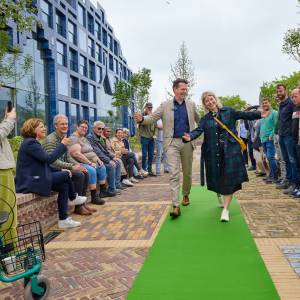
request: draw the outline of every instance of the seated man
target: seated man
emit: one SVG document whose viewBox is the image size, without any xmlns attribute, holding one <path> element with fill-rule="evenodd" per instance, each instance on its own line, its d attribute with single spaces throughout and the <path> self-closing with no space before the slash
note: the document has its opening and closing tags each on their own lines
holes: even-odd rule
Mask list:
<svg viewBox="0 0 300 300">
<path fill-rule="evenodd" d="M 68 150 L 51 165 L 57 169 L 64 170 L 69 170 L 72 174 L 71 178 L 73 182 L 75 192 L 80 196 L 86 196 L 86 192 L 89 178 L 87 170 L 81 164 L 74 160 Z M 61 142 L 62 139 L 67 135 L 68 129 L 68 118 L 63 115 L 56 115 L 54 118 L 54 123 L 55 131 L 47 136 L 43 142 L 43 147 L 49 154 L 52 153 Z M 76 205 L 74 212 L 81 215 L 90 215 L 98 210 L 96 210 L 84 204 L 80 205 Z"/>
<path fill-rule="evenodd" d="M 107 172 L 108 190 L 107 192 L 108 196 L 113 196 L 116 194 L 120 194 L 120 189 L 122 188 L 121 183 L 121 168 L 120 164 L 114 154 L 110 153 L 103 145 L 102 140 L 102 132 L 105 126 L 104 122 L 99 121 L 95 121 L 93 125 L 93 132 L 88 135 L 87 138 L 92 146 L 94 151 L 104 164 Z"/>
<path fill-rule="evenodd" d="M 105 203 L 104 199 L 100 199 L 101 195 L 106 189 L 106 169 L 103 163 L 93 150 L 93 149 L 86 137 L 85 137 L 88 131 L 88 123 L 86 120 L 82 120 L 77 123 L 75 132 L 70 136 L 69 141 L 69 150 L 72 157 L 77 161 L 83 164 L 83 165 L 87 170 L 89 174 L 89 181 L 91 193 L 91 202 L 94 204 L 101 205 Z M 100 188 L 100 197 L 96 195 L 97 185 L 97 181 L 98 181 Z"/>
</svg>

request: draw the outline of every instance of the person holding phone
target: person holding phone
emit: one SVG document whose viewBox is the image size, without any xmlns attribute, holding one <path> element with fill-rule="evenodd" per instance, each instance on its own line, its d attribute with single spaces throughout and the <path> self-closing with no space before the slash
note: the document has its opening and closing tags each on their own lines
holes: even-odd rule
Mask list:
<svg viewBox="0 0 300 300">
<path fill-rule="evenodd" d="M 9 217 L 7 222 L 1 225 L 1 230 L 5 230 L 11 228 L 11 237 L 13 238 L 17 237 L 16 226 L 17 228 L 17 209 L 15 193 L 15 186 L 14 182 L 13 169 L 15 166 L 15 162 L 13 153 L 7 137 L 11 133 L 14 128 L 16 119 L 16 113 L 10 102 L 10 105 L 7 106 L 4 120 L 0 124 L 0 193 L 1 197 L 0 202 L 0 211 L 9 212 Z"/>
</svg>

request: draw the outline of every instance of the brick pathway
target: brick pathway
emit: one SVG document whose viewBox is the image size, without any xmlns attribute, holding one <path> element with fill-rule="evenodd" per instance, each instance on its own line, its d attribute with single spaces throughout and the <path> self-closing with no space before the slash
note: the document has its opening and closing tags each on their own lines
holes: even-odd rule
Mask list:
<svg viewBox="0 0 300 300">
<path fill-rule="evenodd" d="M 51 284 L 50 299 L 74 299 L 89 300 L 93 299 L 118 300 L 124 299 L 144 261 L 145 257 L 155 238 L 163 221 L 168 214 L 170 198 L 168 176 L 148 178 L 142 181 L 133 188 L 129 188 L 120 196 L 112 198 L 107 198 L 107 203 L 102 207 L 98 207 L 98 212 L 90 217 L 73 216 L 82 222 L 82 227 L 65 231 L 46 246 L 47 260 L 44 264 L 42 273 L 49 277 Z M 292 268 L 290 259 L 284 255 L 284 249 L 297 248 L 300 244 L 300 203 L 284 195 L 271 185 L 266 185 L 261 179 L 256 177 L 251 173 L 251 181 L 244 185 L 244 189 L 238 193 L 237 197 L 255 241 L 275 284 L 282 300 L 293 300 L 300 299 L 300 278 Z M 8 285 L 0 284 L 0 299 L 23 299 L 23 288 L 20 282 Z M 199 184 L 199 160 L 195 160 L 194 166 L 193 182 Z"/>
</svg>

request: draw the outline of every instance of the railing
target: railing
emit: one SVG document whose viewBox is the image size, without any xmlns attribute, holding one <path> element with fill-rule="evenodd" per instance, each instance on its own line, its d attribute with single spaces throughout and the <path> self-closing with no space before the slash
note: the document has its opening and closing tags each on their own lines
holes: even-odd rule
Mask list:
<svg viewBox="0 0 300 300">
<path fill-rule="evenodd" d="M 79 99 L 79 90 L 77 88 L 71 87 L 71 97 L 77 99 Z"/>
<path fill-rule="evenodd" d="M 76 61 L 72 60 L 70 60 L 70 69 L 76 72 L 78 72 L 78 63 Z"/>
<path fill-rule="evenodd" d="M 57 33 L 58 33 L 64 37 L 66 37 L 66 28 L 59 24 L 56 24 L 57 29 Z"/>
<path fill-rule="evenodd" d="M 81 91 L 81 100 L 84 101 L 88 101 L 88 93 L 85 91 Z"/>
</svg>

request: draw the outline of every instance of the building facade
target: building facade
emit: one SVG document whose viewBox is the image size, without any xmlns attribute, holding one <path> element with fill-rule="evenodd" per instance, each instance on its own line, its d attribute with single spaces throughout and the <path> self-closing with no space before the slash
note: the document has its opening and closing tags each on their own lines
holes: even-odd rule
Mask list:
<svg viewBox="0 0 300 300">
<path fill-rule="evenodd" d="M 59 113 L 69 116 L 70 131 L 79 119 L 87 119 L 91 124 L 96 120 L 101 120 L 113 127 L 132 127 L 131 110 L 126 107 L 116 109 L 111 105 L 113 101 L 112 94 L 116 80 L 123 80 L 128 81 L 132 73 L 127 64 L 127 60 L 123 57 L 120 43 L 116 37 L 112 27 L 107 21 L 105 10 L 98 2 L 96 6 L 88 0 L 37 0 L 36 4 L 38 8 L 38 18 L 44 26 L 29 34 L 19 34 L 11 23 L 11 35 L 13 43 L 19 45 L 24 56 L 29 55 L 33 60 L 32 68 L 26 75 L 18 79 L 6 80 L 5 86 L 0 88 L 0 110 L 4 111 L 6 101 L 13 98 L 17 109 L 17 133 L 25 120 L 31 117 L 39 117 L 44 119 L 51 132 L 53 128 L 53 117 Z M 16 71 L 20 64 L 16 61 Z"/>
</svg>

